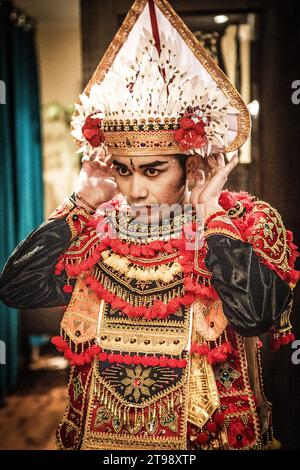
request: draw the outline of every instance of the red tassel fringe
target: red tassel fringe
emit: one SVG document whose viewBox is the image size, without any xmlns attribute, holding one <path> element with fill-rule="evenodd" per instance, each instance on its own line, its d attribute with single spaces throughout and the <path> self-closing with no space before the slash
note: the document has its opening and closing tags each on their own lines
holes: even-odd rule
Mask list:
<svg viewBox="0 0 300 470">
<path fill-rule="evenodd" d="M 232 346 L 230 342 L 226 341 L 219 346 L 214 348 L 210 349 L 207 344 L 201 345 L 197 343 L 193 343 L 191 349 L 191 353 L 198 354 L 202 356 L 206 356 L 209 364 L 221 363 L 226 361 L 228 356 L 232 353 Z"/>
<path fill-rule="evenodd" d="M 185 368 L 187 365 L 187 359 L 177 359 L 164 356 L 157 357 L 155 356 L 139 356 L 137 355 L 131 356 L 127 354 L 118 354 L 103 352 L 100 346 L 94 345 L 86 349 L 86 351 L 79 353 L 74 353 L 71 349 L 67 341 L 60 336 L 54 336 L 51 341 L 58 351 L 64 353 L 64 357 L 73 365 L 81 366 L 85 364 L 91 363 L 96 355 L 100 361 L 108 361 L 111 363 L 125 364 L 129 365 L 134 364 L 138 365 L 139 364 L 146 366 L 157 366 L 175 368 Z"/>
<path fill-rule="evenodd" d="M 271 342 L 271 346 L 270 346 L 272 351 L 277 351 L 283 346 L 287 345 L 291 343 L 295 340 L 295 337 L 293 333 L 291 332 L 287 333 L 285 333 L 285 334 L 273 337 L 272 341 Z"/>
</svg>

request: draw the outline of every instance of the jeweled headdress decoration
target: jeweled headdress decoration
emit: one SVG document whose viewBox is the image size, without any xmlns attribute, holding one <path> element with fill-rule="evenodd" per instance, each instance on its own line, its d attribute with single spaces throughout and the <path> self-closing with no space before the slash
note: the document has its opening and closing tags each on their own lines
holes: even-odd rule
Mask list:
<svg viewBox="0 0 300 470">
<path fill-rule="evenodd" d="M 72 122 L 72 134 L 80 145 L 80 152 L 91 156 L 97 148 L 106 145 L 111 154 L 121 155 L 190 154 L 196 153 L 204 157 L 210 154 L 233 151 L 244 143 L 250 132 L 250 118 L 246 105 L 238 92 L 212 58 L 174 11 L 166 0 L 136 0 L 80 98 L 80 102 L 76 104 Z"/>
</svg>

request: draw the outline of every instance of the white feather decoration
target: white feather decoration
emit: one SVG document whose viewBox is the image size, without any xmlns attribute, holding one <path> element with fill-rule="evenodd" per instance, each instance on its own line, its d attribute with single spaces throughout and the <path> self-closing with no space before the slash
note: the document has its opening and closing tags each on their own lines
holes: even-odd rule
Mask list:
<svg viewBox="0 0 300 470">
<path fill-rule="evenodd" d="M 189 66 L 180 53 L 180 45 L 162 32 L 161 37 L 161 54 L 159 55 L 154 43 L 154 39 L 147 29 L 143 27 L 143 33 L 140 37 L 136 49 L 134 61 L 122 54 L 108 71 L 101 83 L 94 83 L 88 97 L 85 93 L 80 95 L 80 104 L 76 104 L 76 112 L 72 121 L 72 135 L 83 144 L 79 150 L 89 155 L 96 150 L 87 142 L 82 134 L 82 128 L 88 116 L 98 112 L 101 119 L 105 122 L 109 120 L 135 120 L 139 123 L 148 118 L 160 118 L 162 122 L 166 118 L 174 118 L 178 120 L 186 111 L 189 106 L 193 106 L 196 114 L 206 122 L 205 130 L 207 142 L 206 148 L 196 149 L 197 153 L 204 156 L 224 148 L 227 144 L 236 123 L 237 110 L 229 105 L 229 101 L 215 83 L 205 86 L 204 80 L 199 75 L 189 74 Z"/>
</svg>

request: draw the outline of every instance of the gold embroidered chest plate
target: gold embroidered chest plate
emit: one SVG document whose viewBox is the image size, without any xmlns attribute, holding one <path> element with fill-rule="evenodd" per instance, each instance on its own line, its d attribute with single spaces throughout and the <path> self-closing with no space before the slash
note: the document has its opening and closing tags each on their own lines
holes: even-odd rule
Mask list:
<svg viewBox="0 0 300 470">
<path fill-rule="evenodd" d="M 166 319 L 161 320 L 159 319 L 150 320 L 129 318 L 125 316 L 120 316 L 119 311 L 112 308 L 109 304 L 105 304 L 100 312 L 97 335 L 97 342 L 102 349 L 130 353 L 134 352 L 138 353 L 180 355 L 187 346 L 190 321 L 189 307 L 181 307 L 177 312 Z"/>
</svg>

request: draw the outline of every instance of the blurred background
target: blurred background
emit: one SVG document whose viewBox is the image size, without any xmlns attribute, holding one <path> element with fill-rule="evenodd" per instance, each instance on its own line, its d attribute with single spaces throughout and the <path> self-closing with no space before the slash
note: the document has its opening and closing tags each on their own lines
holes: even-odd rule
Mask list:
<svg viewBox="0 0 300 470">
<path fill-rule="evenodd" d="M 0 100 L 1 186 L 0 199 L 1 231 L 0 271 L 13 248 L 48 216 L 72 190 L 80 168 L 80 160 L 69 132 L 69 125 L 74 103 L 88 81 L 132 4 L 130 0 L 21 0 L 0 0 Z M 248 191 L 269 202 L 281 213 L 286 227 L 293 231 L 296 245 L 300 245 L 299 195 L 300 119 L 300 65 L 296 52 L 300 50 L 300 3 L 290 0 L 283 2 L 271 0 L 169 0 L 171 4 L 239 90 L 250 110 L 253 130 L 251 137 L 239 152 L 240 163 L 227 183 L 227 189 Z M 0 449 L 52 449 L 54 441 L 54 433 L 66 405 L 67 363 L 57 355 L 50 343 L 51 336 L 58 334 L 63 309 L 45 309 L 19 312 L 0 304 L 0 358 L 6 357 L 6 364 L 0 363 Z M 269 352 L 267 337 L 264 341 L 263 355 L 264 379 L 267 397 L 274 403 L 274 432 L 286 449 L 300 449 L 300 405 L 298 397 L 300 388 L 300 366 L 291 362 L 292 349 L 288 346 L 276 353 Z M 296 288 L 292 320 L 296 337 L 300 339 L 300 286 Z"/>
</svg>

